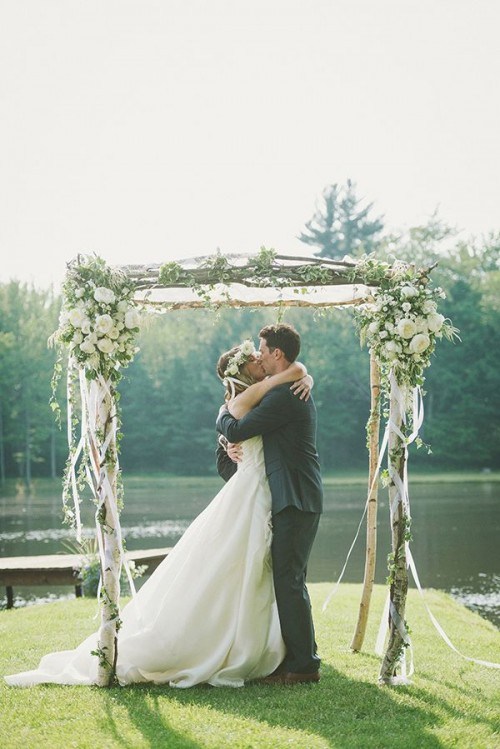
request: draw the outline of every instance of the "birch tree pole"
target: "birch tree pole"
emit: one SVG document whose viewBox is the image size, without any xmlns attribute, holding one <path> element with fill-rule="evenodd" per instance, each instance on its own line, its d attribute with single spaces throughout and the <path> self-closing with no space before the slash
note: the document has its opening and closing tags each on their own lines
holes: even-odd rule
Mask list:
<svg viewBox="0 0 500 749">
<path fill-rule="evenodd" d="M 406 448 L 404 430 L 407 392 L 406 388 L 398 388 L 395 378 L 391 378 L 391 394 L 390 398 L 388 455 L 390 484 L 389 491 L 392 550 L 390 557 L 389 571 L 390 591 L 389 618 L 389 639 L 379 676 L 379 682 L 387 684 L 398 683 L 397 669 L 401 664 L 405 648 L 410 645 L 405 619 L 405 611 L 408 586 L 408 576 L 406 552 L 410 521 L 405 493 L 405 474 Z M 404 676 L 399 679 L 404 682 Z"/>
<path fill-rule="evenodd" d="M 118 459 L 116 448 L 116 402 L 114 393 L 108 382 L 105 386 L 97 380 L 91 384 L 87 402 L 89 406 L 88 437 L 90 456 L 97 509 L 95 514 L 101 571 L 101 582 L 99 591 L 101 620 L 97 648 L 93 653 L 99 659 L 97 681 L 98 686 L 110 686 L 114 679 L 118 650 L 120 580 L 123 554 L 123 547 L 119 517 L 117 489 Z"/>
<path fill-rule="evenodd" d="M 371 393 L 370 416 L 367 427 L 368 435 L 369 463 L 367 521 L 365 566 L 363 587 L 356 628 L 350 647 L 355 652 L 359 652 L 362 647 L 366 631 L 375 576 L 377 539 L 377 515 L 378 481 L 379 438 L 380 424 L 380 372 L 378 364 L 373 354 L 370 358 L 370 387 Z"/>
</svg>

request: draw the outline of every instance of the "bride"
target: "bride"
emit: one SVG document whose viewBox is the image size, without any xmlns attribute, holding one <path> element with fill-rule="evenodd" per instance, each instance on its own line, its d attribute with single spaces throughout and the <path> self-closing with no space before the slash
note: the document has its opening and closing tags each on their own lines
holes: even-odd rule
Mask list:
<svg viewBox="0 0 500 749">
<path fill-rule="evenodd" d="M 242 457 L 235 474 L 191 525 L 173 549 L 121 613 L 122 625 L 119 632 L 116 676 L 120 685 L 148 682 L 186 688 L 202 683 L 218 686 L 241 687 L 245 681 L 263 677 L 273 672 L 283 661 L 285 653 L 274 594 L 270 556 L 271 534 L 271 497 L 265 473 L 262 438 L 254 437 L 243 442 Z M 229 410 L 234 417 L 240 418 L 259 403 L 269 390 L 281 384 L 300 380 L 306 373 L 304 366 L 296 362 L 283 372 L 259 381 L 264 375 L 252 342 L 247 341 L 220 356 L 217 373 L 223 378 Z M 74 650 L 51 653 L 43 657 L 37 669 L 4 677 L 8 684 L 14 686 L 30 686 L 41 683 L 88 685 L 97 683 L 98 658 L 90 652 L 97 648 L 98 633 L 94 633 Z"/>
</svg>

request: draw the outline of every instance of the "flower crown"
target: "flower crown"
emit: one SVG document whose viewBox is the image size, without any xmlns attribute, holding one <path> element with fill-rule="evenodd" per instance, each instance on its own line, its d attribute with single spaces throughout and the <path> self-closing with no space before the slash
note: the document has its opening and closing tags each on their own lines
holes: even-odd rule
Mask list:
<svg viewBox="0 0 500 749">
<path fill-rule="evenodd" d="M 256 352 L 256 351 L 253 341 L 248 339 L 238 346 L 238 349 L 234 355 L 228 360 L 226 368 L 223 373 L 225 377 L 238 375 L 241 367 L 245 365 Z"/>
</svg>

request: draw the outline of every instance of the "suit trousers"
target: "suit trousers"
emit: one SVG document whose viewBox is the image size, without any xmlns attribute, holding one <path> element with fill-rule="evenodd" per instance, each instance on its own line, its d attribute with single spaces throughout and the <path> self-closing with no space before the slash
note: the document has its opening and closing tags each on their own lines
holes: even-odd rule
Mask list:
<svg viewBox="0 0 500 749">
<path fill-rule="evenodd" d="M 306 575 L 309 556 L 316 534 L 320 517 L 320 513 L 304 512 L 293 506 L 288 506 L 272 517 L 273 526 L 272 555 L 274 584 L 281 629 L 287 652 L 280 670 L 297 673 L 311 673 L 319 670 L 320 660 L 317 654 L 310 600 L 306 585 Z"/>
</svg>

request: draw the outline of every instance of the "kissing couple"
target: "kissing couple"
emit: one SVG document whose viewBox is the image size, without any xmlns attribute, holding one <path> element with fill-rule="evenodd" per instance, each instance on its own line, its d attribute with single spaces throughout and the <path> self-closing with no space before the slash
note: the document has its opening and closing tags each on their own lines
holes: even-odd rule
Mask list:
<svg viewBox="0 0 500 749">
<path fill-rule="evenodd" d="M 225 387 L 225 404 L 221 407 L 216 425 L 227 450 L 219 443 L 217 458 L 218 471 L 227 483 L 186 531 L 180 540 L 121 613 L 116 676 L 120 685 L 147 682 L 185 688 L 199 684 L 238 687 L 255 680 L 270 684 L 294 684 L 319 681 L 319 665 L 310 602 L 306 584 L 306 568 L 322 509 L 322 488 L 316 444 L 316 410 L 310 394 L 311 381 L 303 365 L 295 361 L 300 351 L 300 335 L 292 326 L 281 324 L 263 327 L 258 352 L 248 340 L 220 356 L 216 370 Z M 98 648 L 98 633 L 92 634 L 74 650 L 52 653 L 43 657 L 37 669 L 4 677 L 11 686 L 30 686 L 41 683 L 90 685 L 97 683 L 98 658 L 90 652 Z"/>
</svg>

